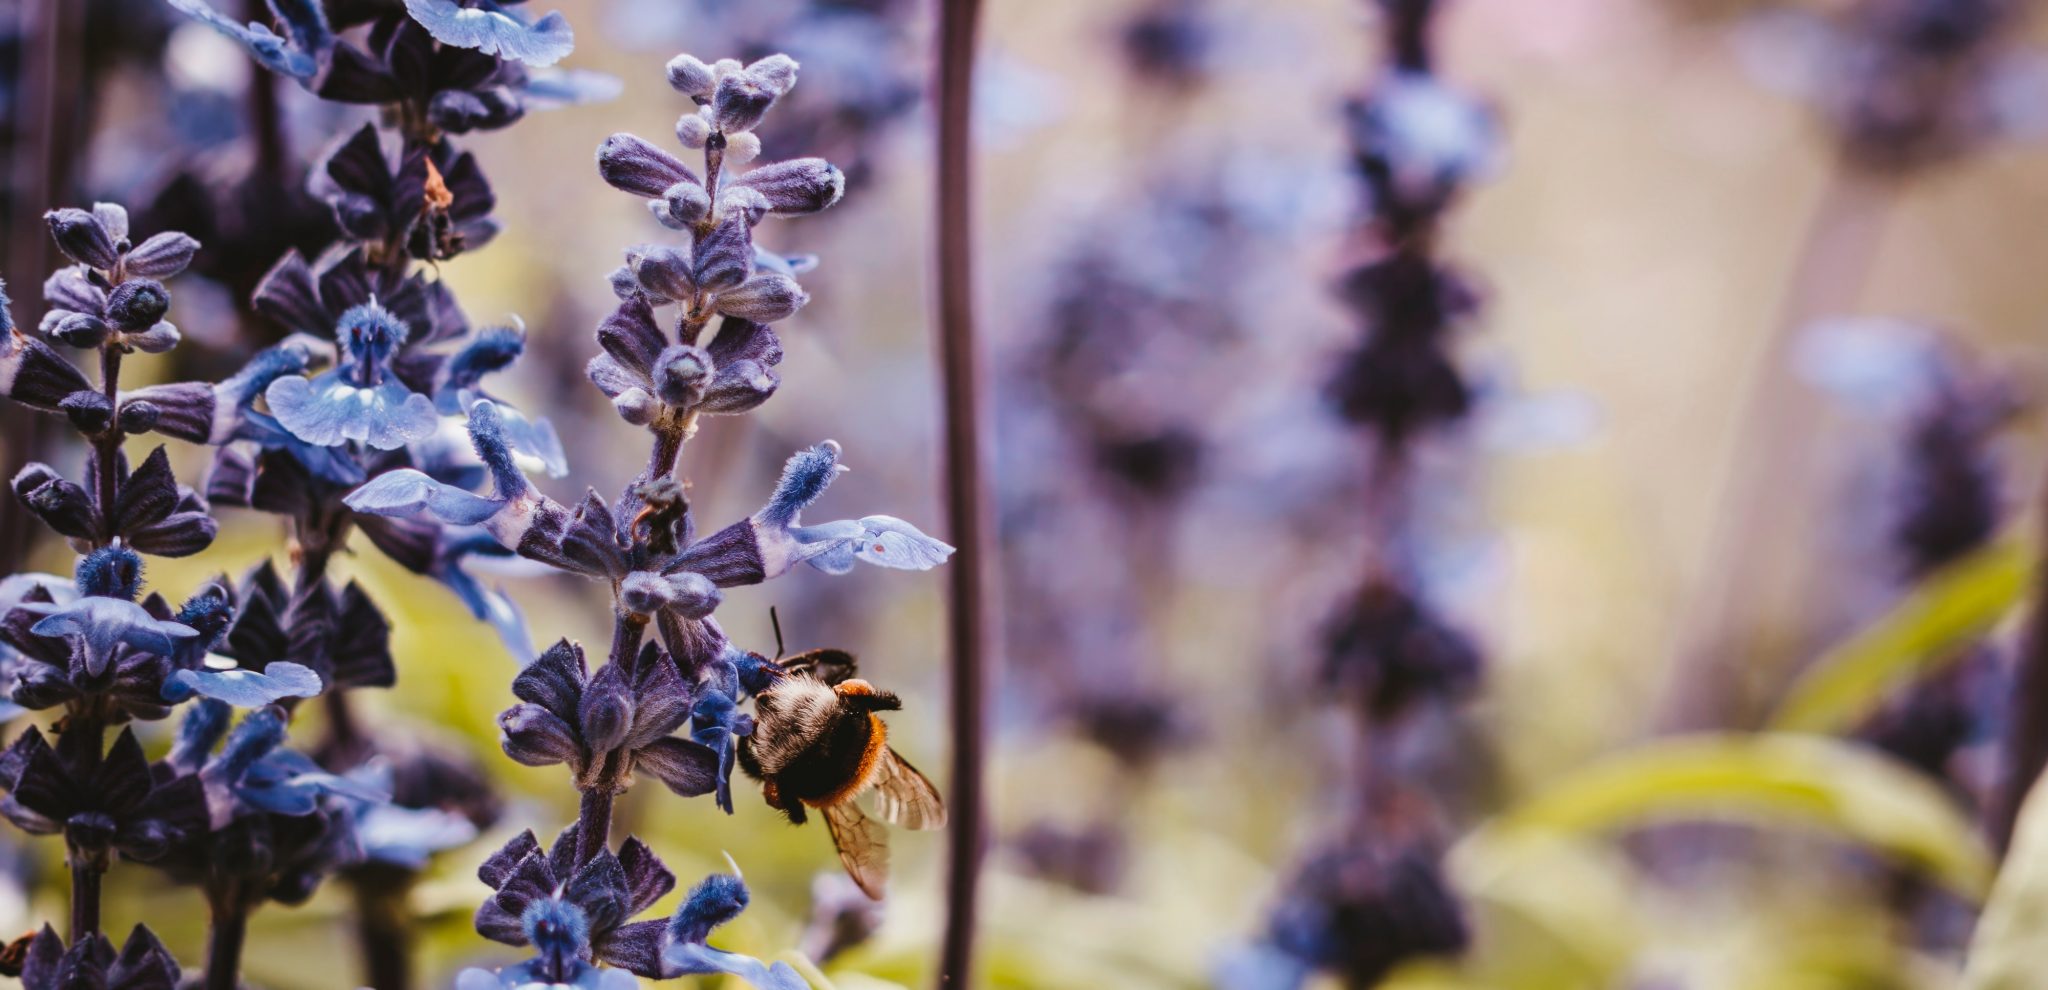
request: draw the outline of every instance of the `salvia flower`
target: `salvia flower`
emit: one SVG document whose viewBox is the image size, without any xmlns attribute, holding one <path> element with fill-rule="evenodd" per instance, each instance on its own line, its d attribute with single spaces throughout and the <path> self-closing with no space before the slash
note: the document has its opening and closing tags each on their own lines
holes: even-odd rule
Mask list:
<svg viewBox="0 0 2048 990">
<path fill-rule="evenodd" d="M 130 242 L 127 210 L 117 204 L 97 203 L 90 211 L 74 208 L 51 211 L 45 219 L 61 251 L 77 264 L 57 271 L 44 285 L 45 297 L 50 306 L 38 329 L 49 338 L 82 349 L 109 344 L 125 351 L 163 352 L 178 344 L 180 333 L 165 317 L 172 297 L 161 281 L 184 271 L 199 246 L 197 240 L 178 232 L 162 232 L 137 245 Z"/>
<path fill-rule="evenodd" d="M 808 985 L 785 963 L 772 964 L 706 946 L 710 933 L 742 912 L 748 901 L 747 888 L 737 875 L 715 874 L 692 889 L 671 919 L 631 920 L 676 887 L 674 875 L 645 844 L 629 836 L 616 855 L 605 849 L 579 867 L 574 861 L 578 826 L 571 826 L 544 852 L 531 831 L 524 832 L 494 854 L 479 868 L 479 877 L 495 891 L 476 913 L 476 930 L 495 941 L 535 949 L 536 959 L 497 974 L 466 971 L 457 987 L 525 986 L 529 980 L 543 985 L 606 986 L 587 966 L 600 962 L 651 979 L 670 979 L 685 975 L 724 973 L 735 975 L 764 990 L 802 990 Z"/>
<path fill-rule="evenodd" d="M 24 601 L 17 609 L 41 617 L 29 628 L 33 635 L 70 640 L 86 674 L 97 679 L 113 666 L 123 649 L 167 657 L 177 651 L 180 641 L 198 638 L 199 632 L 187 625 L 156 615 L 135 600 L 140 588 L 141 562 L 132 550 L 116 546 L 93 552 L 80 560 L 76 585 L 79 596 L 67 603 Z"/>
<path fill-rule="evenodd" d="M 406 143 L 395 159 L 386 153 L 376 127 L 368 123 L 328 153 L 316 172 L 313 189 L 330 205 L 343 235 L 388 254 L 402 247 L 410 257 L 441 261 L 487 244 L 499 229 L 490 215 L 496 204 L 495 196 L 472 155 L 445 142 L 429 145 Z"/>
<path fill-rule="evenodd" d="M 65 941 L 46 923 L 28 943 L 20 974 L 23 990 L 176 990 L 183 974 L 175 959 L 147 927 L 137 924 L 117 955 L 106 935 L 97 932 L 66 947 Z"/>
<path fill-rule="evenodd" d="M 103 755 L 92 732 L 62 732 L 53 748 L 33 726 L 0 757 L 0 773 L 10 794 L 0 805 L 0 815 L 30 834 L 63 834 L 69 849 L 100 857 L 112 851 L 145 863 L 162 857 L 174 844 L 206 828 L 206 799 L 196 780 L 158 780 L 131 729 L 123 729 Z"/>
<path fill-rule="evenodd" d="M 429 124 L 428 138 L 436 131 L 455 134 L 500 129 L 521 119 L 529 108 L 548 108 L 611 98 L 617 91 L 616 79 L 592 73 L 551 71 L 523 63 L 500 46 L 496 54 L 458 43 L 437 43 L 435 35 L 463 30 L 459 25 L 498 16 L 480 9 L 437 1 L 410 15 L 389 13 L 373 20 L 362 48 L 346 40 L 334 47 L 332 68 L 313 84 L 317 95 L 336 102 L 403 107 L 404 119 Z"/>
<path fill-rule="evenodd" d="M 1424 72 L 1394 71 L 1346 109 L 1356 165 L 1371 195 L 1370 210 L 1397 230 L 1407 230 L 1441 213 L 1465 186 L 1492 173 L 1499 157 L 1499 123 L 1492 109 Z"/>
<path fill-rule="evenodd" d="M 604 665 L 592 676 L 579 647 L 563 639 L 527 667 L 513 683 L 513 693 L 523 702 L 500 714 L 501 743 L 508 756 L 525 765 L 568 764 L 581 789 L 606 786 L 623 791 L 637 770 L 657 777 L 672 791 L 685 798 L 714 792 L 720 764 L 717 752 L 694 739 L 673 734 L 692 719 L 694 692 L 665 650 L 649 642 L 637 656 Z"/>
<path fill-rule="evenodd" d="M 320 0 L 270 0 L 269 6 L 283 34 L 262 23 L 239 21 L 222 13 L 206 0 L 168 0 L 175 9 L 202 22 L 245 47 L 258 62 L 268 69 L 304 82 L 312 80 L 326 68 L 335 39 Z"/>
</svg>

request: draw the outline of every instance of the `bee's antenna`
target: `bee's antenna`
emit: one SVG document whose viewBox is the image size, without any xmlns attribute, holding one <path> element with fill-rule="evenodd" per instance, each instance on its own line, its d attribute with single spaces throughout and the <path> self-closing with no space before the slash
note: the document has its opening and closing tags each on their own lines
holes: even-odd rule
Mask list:
<svg viewBox="0 0 2048 990">
<path fill-rule="evenodd" d="M 770 618 L 777 644 L 777 652 L 774 659 L 779 661 L 784 654 L 784 641 L 776 606 L 770 606 Z"/>
</svg>

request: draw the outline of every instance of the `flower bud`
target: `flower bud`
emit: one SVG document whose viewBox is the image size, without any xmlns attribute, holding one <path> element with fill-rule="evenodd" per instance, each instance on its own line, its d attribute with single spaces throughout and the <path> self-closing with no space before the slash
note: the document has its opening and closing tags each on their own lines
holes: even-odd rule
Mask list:
<svg viewBox="0 0 2048 990">
<path fill-rule="evenodd" d="M 746 173 L 737 180 L 738 184 L 757 190 L 766 198 L 772 211 L 781 215 L 802 215 L 819 212 L 838 202 L 844 190 L 845 176 L 839 169 L 820 158 L 803 158 L 772 163 Z"/>
<path fill-rule="evenodd" d="M 757 125 L 774 102 L 778 94 L 768 89 L 745 72 L 729 74 L 719 81 L 712 104 L 715 122 L 719 130 L 728 134 L 746 131 Z"/>
<path fill-rule="evenodd" d="M 585 685 L 578 713 L 582 737 L 591 753 L 602 753 L 618 748 L 624 741 L 631 726 L 633 705 L 631 689 L 618 664 L 607 664 Z"/>
<path fill-rule="evenodd" d="M 498 718 L 501 734 L 501 748 L 513 760 L 527 766 L 545 766 L 567 762 L 579 757 L 579 745 L 570 726 L 538 704 L 522 703 L 503 711 Z"/>
<path fill-rule="evenodd" d="M 700 181 L 681 161 L 631 134 L 620 133 L 609 136 L 596 152 L 600 174 L 604 181 L 616 188 L 648 198 L 659 198 L 672 186 L 679 182 L 696 182 Z"/>
<path fill-rule="evenodd" d="M 120 405 L 116 421 L 124 434 L 141 434 L 149 431 L 157 425 L 161 414 L 161 409 L 151 402 L 140 400 L 130 400 Z"/>
<path fill-rule="evenodd" d="M 215 437 L 216 430 L 231 424 L 216 423 L 217 398 L 213 387 L 201 382 L 182 382 L 148 386 L 126 395 L 120 414 L 124 423 L 128 421 L 127 405 L 142 403 L 155 408 L 153 429 L 173 437 L 195 443 L 218 443 L 226 440 L 225 436 Z"/>
<path fill-rule="evenodd" d="M 170 295 L 161 284 L 151 279 L 135 279 L 117 286 L 110 294 L 106 309 L 107 318 L 116 327 L 130 333 L 146 331 L 163 319 L 170 302 Z"/>
<path fill-rule="evenodd" d="M 728 136 L 723 161 L 726 166 L 740 166 L 751 162 L 758 157 L 762 149 L 762 143 L 758 135 L 751 132 L 739 132 Z"/>
<path fill-rule="evenodd" d="M 201 245 L 198 241 L 186 234 L 174 231 L 156 234 L 135 247 L 126 257 L 124 269 L 128 275 L 157 279 L 171 278 L 186 269 Z"/>
<path fill-rule="evenodd" d="M 701 101 L 710 97 L 714 90 L 715 84 L 712 68 L 696 57 L 686 54 L 680 54 L 667 63 L 666 71 L 669 84 L 680 93 Z"/>
<path fill-rule="evenodd" d="M 103 431 L 113 414 L 112 402 L 101 393 L 88 388 L 73 392 L 60 401 L 59 406 L 77 429 L 85 433 L 97 433 Z"/>
<path fill-rule="evenodd" d="M 629 259 L 641 288 L 652 297 L 662 301 L 688 300 L 694 295 L 696 287 L 692 274 L 693 263 L 689 253 L 673 247 L 664 246 L 655 248 L 637 257 Z"/>
<path fill-rule="evenodd" d="M 777 273 L 758 273 L 737 289 L 719 296 L 717 309 L 723 314 L 759 323 L 770 323 L 788 318 L 808 302 L 809 295 L 793 278 Z"/>
<path fill-rule="evenodd" d="M 168 322 L 158 322 L 145 331 L 124 335 L 122 343 L 128 347 L 145 353 L 156 354 L 171 350 L 181 339 L 181 335 L 174 325 Z"/>
<path fill-rule="evenodd" d="M 731 415 L 752 411 L 766 401 L 780 385 L 779 375 L 771 368 L 757 361 L 746 360 L 721 368 L 698 407 L 704 414 Z"/>
<path fill-rule="evenodd" d="M 61 477 L 47 465 L 32 462 L 14 477 L 12 485 L 16 497 L 54 531 L 64 536 L 77 539 L 91 539 L 98 535 L 99 515 L 90 496 L 81 486 Z"/>
<path fill-rule="evenodd" d="M 675 184 L 666 191 L 663 198 L 669 215 L 685 226 L 692 226 L 701 222 L 710 215 L 712 205 L 708 193 L 702 185 L 688 181 Z"/>
<path fill-rule="evenodd" d="M 779 97 L 785 94 L 795 85 L 800 64 L 788 55 L 777 53 L 762 58 L 747 66 L 745 71 L 758 85 Z"/>
<path fill-rule="evenodd" d="M 657 396 L 668 405 L 686 408 L 696 403 L 700 399 L 715 370 L 713 359 L 703 348 L 684 345 L 671 345 L 662 352 L 654 364 L 652 376 Z"/>
<path fill-rule="evenodd" d="M 46 327 L 45 332 L 53 340 L 76 348 L 89 349 L 98 347 L 106 338 L 109 332 L 109 326 L 98 317 L 88 313 L 73 312 L 61 317 L 53 326 Z"/>
<path fill-rule="evenodd" d="M 55 242 L 63 253 L 74 260 L 95 269 L 106 270 L 113 268 L 119 260 L 112 237 L 100 220 L 88 211 L 73 208 L 50 211 L 45 217 Z"/>
<path fill-rule="evenodd" d="M 752 269 L 751 231 L 745 215 L 731 215 L 722 220 L 696 247 L 695 282 L 703 291 L 714 293 L 724 292 L 740 287 L 746 280 Z"/>
<path fill-rule="evenodd" d="M 633 388 L 613 398 L 613 405 L 620 418 L 631 425 L 644 426 L 651 422 L 659 410 L 659 405 L 649 393 L 639 388 Z"/>
<path fill-rule="evenodd" d="M 64 832 L 68 847 L 87 852 L 103 852 L 110 848 L 119 827 L 112 817 L 105 812 L 91 811 L 72 815 L 65 823 Z"/>
<path fill-rule="evenodd" d="M 676 137 L 684 146 L 695 149 L 701 149 L 708 141 L 712 128 L 710 121 L 703 112 L 693 112 L 680 115 L 675 128 Z"/>
<path fill-rule="evenodd" d="M 62 401 L 74 392 L 91 390 L 92 386 L 78 369 L 45 343 L 17 332 L 0 335 L 0 394 L 29 406 L 52 411 L 59 409 Z"/>
</svg>

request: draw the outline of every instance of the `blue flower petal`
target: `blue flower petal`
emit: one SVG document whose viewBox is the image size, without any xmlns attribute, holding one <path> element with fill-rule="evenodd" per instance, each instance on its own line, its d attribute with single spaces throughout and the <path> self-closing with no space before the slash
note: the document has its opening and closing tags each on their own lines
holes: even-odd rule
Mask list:
<svg viewBox="0 0 2048 990">
<path fill-rule="evenodd" d="M 309 444 L 295 436 L 273 417 L 251 410 L 245 410 L 233 436 L 235 440 L 252 441 L 266 449 L 286 450 L 314 477 L 333 484 L 348 486 L 359 484 L 364 480 L 364 472 L 360 463 L 343 449 Z"/>
<path fill-rule="evenodd" d="M 30 628 L 34 634 L 49 637 L 80 636 L 87 643 L 87 670 L 94 676 L 101 675 L 111 661 L 114 646 L 121 643 L 150 654 L 166 656 L 175 651 L 177 641 L 197 637 L 197 631 L 179 623 L 155 618 L 138 604 L 115 598 L 86 596 L 66 606 L 53 603 L 28 603 L 19 607 L 44 617 Z"/>
<path fill-rule="evenodd" d="M 239 708 L 258 708 L 287 697 L 316 697 L 323 689 L 322 681 L 314 671 L 300 664 L 280 661 L 271 663 L 262 671 L 239 669 L 218 670 L 194 669 L 176 671 L 166 683 L 163 691 L 166 701 L 180 701 L 195 694 L 219 700 Z"/>
<path fill-rule="evenodd" d="M 891 516 L 871 515 L 856 521 L 846 520 L 790 530 L 801 547 L 791 556 L 829 574 L 845 573 L 857 561 L 891 569 L 928 570 L 945 562 L 956 550 L 950 545 L 924 534 L 911 524 Z"/>
<path fill-rule="evenodd" d="M 537 66 L 552 65 L 573 51 L 574 37 L 566 19 L 558 12 L 551 12 L 531 25 L 489 2 L 477 7 L 466 7 L 454 0 L 406 0 L 407 11 L 439 42 L 456 47 L 468 48 Z"/>
<path fill-rule="evenodd" d="M 734 975 L 762 990 L 810 990 L 807 982 L 787 963 L 777 962 L 770 966 L 752 957 L 729 952 L 690 942 L 678 942 L 670 945 L 663 953 L 663 978 L 720 973 Z"/>
<path fill-rule="evenodd" d="M 331 38 L 317 4 L 309 4 L 312 19 L 300 24 L 289 24 L 296 38 L 287 40 L 260 23 L 243 23 L 221 13 L 204 0 L 168 0 L 174 8 L 205 23 L 247 48 L 259 63 L 272 70 L 302 81 L 309 80 L 319 73 L 320 61 L 316 54 L 293 43 L 317 42 L 324 35 L 331 44 Z"/>
<path fill-rule="evenodd" d="M 438 482 L 418 470 L 407 468 L 381 474 L 348 494 L 343 500 L 350 509 L 363 514 L 405 519 L 437 521 L 444 524 L 462 526 L 481 524 L 500 511 L 504 503 Z"/>
<path fill-rule="evenodd" d="M 332 447 L 354 439 L 381 450 L 393 450 L 432 434 L 440 422 L 431 400 L 392 380 L 369 388 L 356 386 L 339 371 L 330 371 L 310 379 L 294 376 L 278 379 L 264 392 L 274 417 L 296 437 L 314 445 Z"/>
<path fill-rule="evenodd" d="M 503 421 L 502 428 L 505 440 L 515 455 L 531 458 L 539 462 L 548 477 L 561 478 L 569 472 L 563 446 L 553 425 L 546 418 L 530 419 L 511 407 L 501 404 L 497 408 Z"/>
</svg>

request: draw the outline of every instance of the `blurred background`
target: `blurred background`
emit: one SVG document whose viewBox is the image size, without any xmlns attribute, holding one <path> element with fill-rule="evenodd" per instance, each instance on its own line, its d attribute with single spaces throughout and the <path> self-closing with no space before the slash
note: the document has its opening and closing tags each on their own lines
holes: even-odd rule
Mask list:
<svg viewBox="0 0 2048 990">
<path fill-rule="evenodd" d="M 1454 0 L 1436 17 L 1434 73 L 1498 114 L 1498 145 L 1433 242 L 1478 290 L 1479 313 L 1454 344 L 1479 401 L 1413 458 L 1407 589 L 1484 662 L 1470 691 L 1408 716 L 1386 760 L 1429 785 L 1420 831 L 1455 900 L 1462 953 L 1420 954 L 1400 883 L 1332 929 L 1349 949 L 1385 945 L 1389 966 L 1314 975 L 1329 985 L 1700 988 L 1957 986 L 1993 855 L 1984 822 L 2016 625 L 1996 609 L 1938 644 L 1884 641 L 1825 734 L 1784 733 L 1786 698 L 1942 566 L 2023 526 L 2039 471 L 2040 326 L 2048 314 L 2048 85 L 2030 47 L 2044 28 L 2022 8 L 1983 47 L 2003 62 L 1968 133 L 1923 162 L 1871 165 L 1829 107 L 1822 24 L 1853 23 L 1862 4 L 1671 0 Z M 1324 388 L 1361 328 L 1334 288 L 1360 254 L 1364 209 L 1345 106 L 1383 74 L 1380 12 L 1361 0 L 1038 0 L 987 4 L 977 79 L 979 289 L 992 394 L 1003 643 L 994 701 L 993 840 L 984 895 L 984 985 L 1017 988 L 1262 986 L 1244 954 L 1278 943 L 1305 864 L 1345 821 L 1346 781 L 1362 773 L 1353 720 L 1324 686 L 1331 617 L 1365 577 L 1370 446 L 1332 410 Z M 805 72 L 765 156 L 823 154 L 850 174 L 840 206 L 772 230 L 770 248 L 819 255 L 811 305 L 784 327 L 783 389 L 758 415 L 713 420 L 685 458 L 700 519 L 714 528 L 757 508 L 790 452 L 830 436 L 847 449 L 838 504 L 879 508 L 943 534 L 931 304 L 931 5 L 901 0 L 558 0 L 578 36 L 569 65 L 622 80 L 616 101 L 546 113 L 468 142 L 493 178 L 504 234 L 442 268 L 475 321 L 523 317 L 536 353 L 501 390 L 558 424 L 572 462 L 554 497 L 615 488 L 643 459 L 582 373 L 623 247 L 658 238 L 642 207 L 598 182 L 592 153 L 608 133 L 667 134 L 682 101 L 661 82 L 667 58 L 792 52 Z M 15 99 L 35 21 L 23 0 L 0 0 L 0 115 L 7 119 L 8 280 L 24 290 L 52 266 L 39 219 L 43 206 L 125 201 L 145 231 L 181 224 L 202 240 L 293 236 L 286 192 L 194 208 L 190 188 L 249 172 L 241 109 L 252 68 L 242 51 L 151 0 L 65 0 L 62 112 L 42 121 Z M 943 838 L 899 834 L 894 894 L 879 912 L 849 911 L 822 831 L 785 828 L 746 788 L 736 816 L 638 788 L 620 814 L 685 876 L 737 860 L 756 900 L 723 941 L 763 957 L 798 947 L 846 990 L 927 983 L 939 934 Z M 364 553 L 338 564 L 393 615 L 401 680 L 369 716 L 420 719 L 493 768 L 510 801 L 497 832 L 442 860 L 417 892 L 431 974 L 500 956 L 470 930 L 478 860 L 520 827 L 551 831 L 575 813 L 557 768 L 524 769 L 496 752 L 514 660 L 445 590 Z M 774 606 L 789 650 L 844 646 L 904 701 L 891 740 L 945 789 L 944 584 L 932 575 L 874 570 L 845 581 L 807 572 L 729 595 L 719 617 L 740 643 L 768 645 Z M 338 987 L 350 960 L 338 893 L 257 916 L 247 975 L 278 990 Z M 250 344 L 236 300 L 258 273 L 207 270 L 177 286 L 182 359 L 230 367 Z M 538 642 L 605 636 L 604 590 L 561 578 L 504 578 Z M 220 540 L 201 556 L 153 564 L 151 584 L 181 591 L 282 547 L 273 519 L 227 510 Z M 145 919 L 184 957 L 204 934 L 194 895 L 116 870 L 111 927 Z M 0 933 L 61 911 L 61 862 L 31 847 L 21 890 L 0 892 Z M 303 166 L 353 117 L 283 86 L 288 159 Z M 71 557 L 7 505 L 11 567 L 65 571 Z M 1929 511 L 1968 532 L 1917 540 L 1902 521 L 1931 489 L 1955 496 Z M 30 413 L 6 409 L 10 465 L 38 442 Z M 1953 435 L 1926 427 L 1959 394 L 1976 404 Z M 23 185 L 47 153 L 52 189 Z M 2008 552 L 1998 601 L 2019 597 Z M 131 375 L 177 378 L 149 357 Z"/>
</svg>

